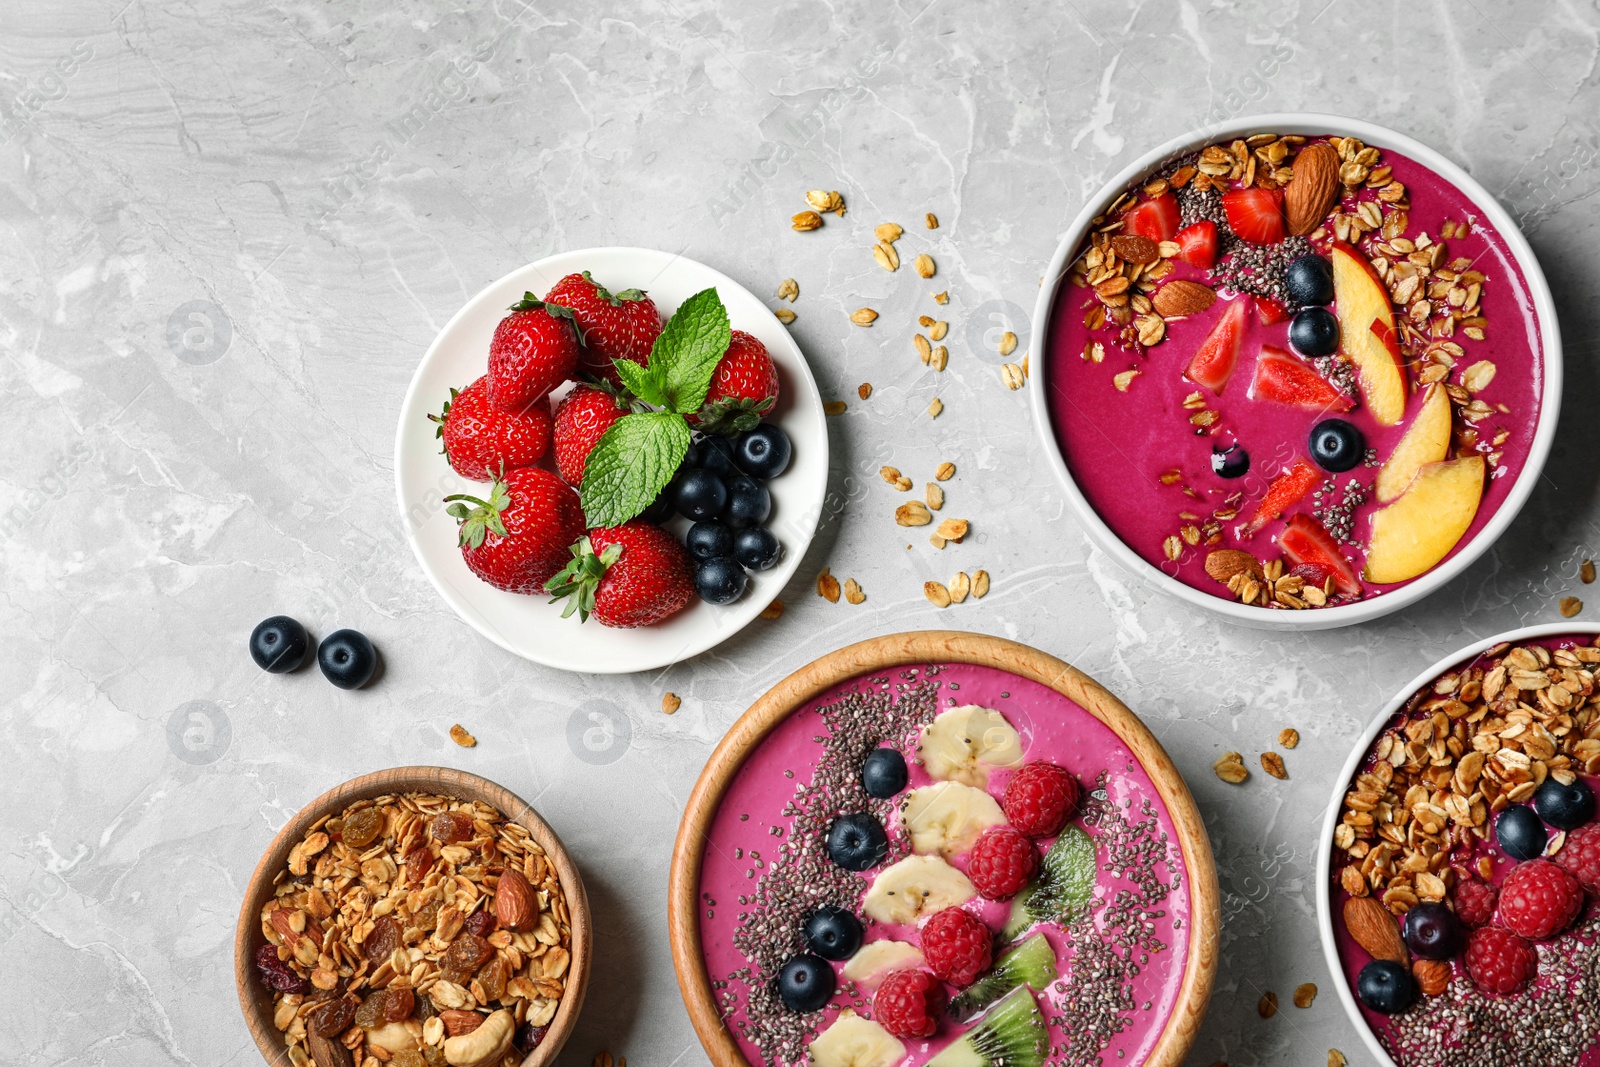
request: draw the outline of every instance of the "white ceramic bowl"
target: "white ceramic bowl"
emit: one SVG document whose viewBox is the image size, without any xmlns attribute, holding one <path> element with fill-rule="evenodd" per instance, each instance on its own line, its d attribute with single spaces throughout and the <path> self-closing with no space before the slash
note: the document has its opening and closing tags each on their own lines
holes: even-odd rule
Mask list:
<svg viewBox="0 0 1600 1067">
<path fill-rule="evenodd" d="M 1167 593 L 1249 627 L 1301 631 L 1333 628 L 1376 619 L 1418 601 L 1456 577 L 1482 555 L 1513 521 L 1540 476 L 1556 429 L 1562 382 L 1562 356 L 1558 321 L 1546 280 L 1530 247 L 1511 217 L 1481 185 L 1440 153 L 1398 132 L 1364 121 L 1314 113 L 1279 113 L 1243 117 L 1208 126 L 1165 143 L 1130 163 L 1088 200 L 1068 229 L 1047 270 L 1033 316 L 1032 405 L 1041 446 L 1062 483 L 1073 510 L 1093 544 L 1130 571 Z M 1092 220 L 1131 184 L 1166 161 L 1210 144 L 1262 132 L 1354 136 L 1370 145 L 1397 150 L 1452 183 L 1476 205 L 1502 237 L 1521 270 L 1533 299 L 1544 350 L 1545 373 L 1539 419 L 1525 464 L 1503 502 L 1482 529 L 1445 562 L 1401 588 L 1348 605 L 1304 611 L 1275 611 L 1249 606 L 1200 590 L 1169 576 L 1134 552 L 1096 513 L 1073 478 L 1056 440 L 1048 405 L 1050 321 L 1059 287 L 1066 282 L 1072 258 L 1087 234 Z"/>
<path fill-rule="evenodd" d="M 1374 741 L 1411 697 L 1444 673 L 1467 662 L 1500 642 L 1514 643 L 1563 635 L 1600 635 L 1600 624 L 1564 622 L 1523 628 L 1488 637 L 1443 658 L 1413 678 L 1380 710 L 1355 744 L 1336 780 L 1327 804 L 1318 847 L 1315 879 L 1319 934 L 1324 953 L 1339 999 L 1379 1067 L 1397 1067 L 1363 1017 L 1352 989 L 1344 976 L 1335 936 L 1332 909 L 1333 836 L 1340 818 L 1344 797 Z"/>
<path fill-rule="evenodd" d="M 599 248 L 557 254 L 512 272 L 481 291 L 449 321 L 425 354 L 404 398 L 396 438 L 395 476 L 401 517 L 416 558 L 445 601 L 476 630 L 509 651 L 550 667 L 589 673 L 625 673 L 659 668 L 706 651 L 744 627 L 776 596 L 798 566 L 814 534 L 826 494 L 828 439 L 822 403 L 814 378 L 796 343 L 763 302 L 725 274 L 682 256 L 641 248 Z M 684 299 L 708 287 L 716 287 L 734 327 L 757 336 L 773 358 L 781 377 L 780 399 L 771 418 L 790 436 L 795 451 L 789 469 L 767 484 L 774 500 L 770 527 L 784 545 L 784 556 L 772 570 L 751 574 L 748 592 L 731 606 L 697 603 L 658 626 L 617 630 L 567 617 L 545 597 L 514 594 L 488 586 L 469 571 L 457 546 L 456 522 L 445 513 L 443 497 L 457 492 L 481 495 L 487 484 L 461 478 L 448 465 L 427 415 L 438 412 L 452 387 L 461 388 L 485 373 L 490 339 L 507 308 L 528 290 L 542 296 L 561 277 L 586 269 L 613 292 L 632 287 L 646 289 L 664 316 L 670 316 Z"/>
</svg>

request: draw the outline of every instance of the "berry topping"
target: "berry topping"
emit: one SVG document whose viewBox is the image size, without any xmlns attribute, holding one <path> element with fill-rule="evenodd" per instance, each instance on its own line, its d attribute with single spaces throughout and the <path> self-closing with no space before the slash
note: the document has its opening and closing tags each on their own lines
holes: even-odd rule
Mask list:
<svg viewBox="0 0 1600 1067">
<path fill-rule="evenodd" d="M 1414 980 L 1406 967 L 1391 960 L 1373 960 L 1363 967 L 1357 978 L 1357 994 L 1363 1005 L 1372 1011 L 1387 1015 L 1396 1014 L 1409 1006 L 1415 997 L 1416 990 Z"/>
<path fill-rule="evenodd" d="M 902 1038 L 923 1038 L 931 1036 L 935 1031 L 946 1001 L 946 994 L 942 983 L 933 975 L 921 970 L 901 970 L 890 973 L 874 995 L 873 1006 L 875 1020 L 892 1035 Z"/>
<path fill-rule="evenodd" d="M 1557 829 L 1571 831 L 1587 823 L 1594 817 L 1596 806 L 1594 792 L 1580 779 L 1576 779 L 1569 785 L 1564 785 L 1551 776 L 1540 786 L 1533 796 L 1533 806 L 1542 820 Z"/>
<path fill-rule="evenodd" d="M 1037 871 L 1039 864 L 1038 851 L 1030 839 L 1012 826 L 996 826 L 985 830 L 974 845 L 968 860 L 968 876 L 981 894 L 992 901 L 1008 899 L 1022 889 Z"/>
<path fill-rule="evenodd" d="M 1315 519 L 1302 513 L 1292 517 L 1286 528 L 1278 537 L 1279 546 L 1287 559 L 1297 566 L 1314 566 L 1333 575 L 1337 592 L 1352 596 L 1359 595 L 1361 589 L 1353 568 L 1330 535 Z"/>
<path fill-rule="evenodd" d="M 878 819 L 870 813 L 863 812 L 841 816 L 830 825 L 827 836 L 827 851 L 833 862 L 844 869 L 858 872 L 867 870 L 882 862 L 888 851 L 887 835 Z"/>
<path fill-rule="evenodd" d="M 732 554 L 734 539 L 732 531 L 725 525 L 715 520 L 703 520 L 691 526 L 685 537 L 685 543 L 691 556 L 700 561 Z"/>
<path fill-rule="evenodd" d="M 764 423 L 740 435 L 734 442 L 734 454 L 739 467 L 753 477 L 767 479 L 779 476 L 786 470 L 792 455 L 792 444 L 783 430 L 771 424 Z"/>
<path fill-rule="evenodd" d="M 895 796 L 906 787 L 908 780 L 908 769 L 903 754 L 892 748 L 878 748 L 871 752 L 864 761 L 861 772 L 862 785 L 867 794 L 875 798 L 883 799 Z"/>
<path fill-rule="evenodd" d="M 739 531 L 734 540 L 733 555 L 742 566 L 751 571 L 763 571 L 775 566 L 783 554 L 781 544 L 771 531 L 763 527 L 753 527 Z"/>
<path fill-rule="evenodd" d="M 727 503 L 725 514 L 726 522 L 737 528 L 758 526 L 765 522 L 771 512 L 771 497 L 769 491 L 763 483 L 745 475 L 738 475 L 726 480 Z"/>
<path fill-rule="evenodd" d="M 303 625 L 293 618 L 279 615 L 268 618 L 257 624 L 250 637 L 249 645 L 252 658 L 258 667 L 270 673 L 289 673 L 301 666 L 309 649 L 309 637 Z"/>
<path fill-rule="evenodd" d="M 1218 232 L 1214 222 L 1208 220 L 1198 222 L 1177 232 L 1173 239 L 1180 247 L 1176 258 L 1204 270 L 1210 270 L 1216 262 L 1218 249 Z"/>
<path fill-rule="evenodd" d="M 1247 536 L 1258 530 L 1268 522 L 1281 516 L 1283 512 L 1296 503 L 1321 480 L 1321 474 L 1310 464 L 1298 456 L 1274 478 L 1251 520 L 1243 530 Z"/>
<path fill-rule="evenodd" d="M 1583 892 L 1578 880 L 1557 864 L 1548 860 L 1535 859 L 1513 867 L 1500 887 L 1499 914 L 1501 922 L 1514 933 L 1529 940 L 1543 940 L 1561 932 L 1574 920 L 1583 904 Z"/>
<path fill-rule="evenodd" d="M 1250 454 L 1241 446 L 1235 443 L 1223 449 L 1212 449 L 1211 464 L 1214 473 L 1225 479 L 1239 478 L 1247 473 L 1250 467 Z"/>
<path fill-rule="evenodd" d="M 1469 975 L 1480 990 L 1487 993 L 1508 994 L 1522 989 L 1537 972 L 1538 957 L 1532 945 L 1505 928 L 1489 926 L 1476 930 L 1470 935 L 1464 959 Z"/>
<path fill-rule="evenodd" d="M 826 905 L 814 912 L 805 922 L 802 929 L 802 936 L 808 948 L 817 955 L 828 960 L 844 960 L 854 955 L 861 945 L 863 933 L 861 923 L 853 913 L 837 905 Z"/>
<path fill-rule="evenodd" d="M 1600 824 L 1590 824 L 1569 832 L 1562 848 L 1555 856 L 1555 862 L 1574 877 L 1589 891 L 1600 894 Z"/>
<path fill-rule="evenodd" d="M 1496 819 L 1494 828 L 1497 841 L 1508 856 L 1519 861 L 1531 860 L 1542 855 L 1547 843 L 1547 833 L 1543 824 L 1531 809 L 1522 805 L 1512 805 L 1501 812 Z"/>
<path fill-rule="evenodd" d="M 1322 306 L 1332 303 L 1335 295 L 1332 266 L 1328 259 L 1313 253 L 1299 257 L 1290 263 L 1285 272 L 1284 281 L 1289 298 L 1302 306 Z"/>
<path fill-rule="evenodd" d="M 1338 321 L 1332 313 L 1322 307 L 1307 307 L 1296 313 L 1290 325 L 1289 338 L 1294 348 L 1303 355 L 1316 357 L 1332 355 L 1338 348 L 1340 335 Z"/>
<path fill-rule="evenodd" d="M 1319 422 L 1312 430 L 1309 437 L 1308 446 L 1312 459 L 1326 471 L 1340 473 L 1351 469 L 1361 461 L 1365 452 L 1365 438 L 1358 428 L 1343 419 L 1331 418 Z"/>
<path fill-rule="evenodd" d="M 1402 935 L 1407 946 L 1416 956 L 1430 960 L 1447 960 L 1459 952 L 1462 941 L 1462 930 L 1455 915 L 1444 903 L 1422 902 L 1412 907 L 1407 913 L 1402 924 Z"/>
<path fill-rule="evenodd" d="M 1452 900 L 1457 918 L 1470 930 L 1488 925 L 1492 921 L 1498 900 L 1498 891 L 1492 884 L 1473 878 L 1461 880 L 1453 891 Z"/>
<path fill-rule="evenodd" d="M 831 999 L 836 987 L 836 977 L 831 965 L 815 955 L 799 955 L 788 960 L 780 970 L 776 984 L 779 996 L 785 1006 L 792 1011 L 802 1013 L 818 1011 Z"/>
<path fill-rule="evenodd" d="M 1257 361 L 1250 391 L 1251 398 L 1265 400 L 1286 405 L 1321 410 L 1348 411 L 1354 403 L 1307 364 L 1286 351 L 1272 346 L 1263 346 Z"/>
<path fill-rule="evenodd" d="M 1285 227 L 1279 191 L 1252 187 L 1233 190 L 1223 194 L 1222 201 L 1229 228 L 1240 240 L 1259 245 L 1276 244 L 1284 239 Z"/>
<path fill-rule="evenodd" d="M 1245 328 L 1247 300 L 1237 299 L 1229 303 L 1218 322 L 1204 340 L 1192 359 L 1185 373 L 1190 380 L 1220 396 L 1236 365 Z"/>
<path fill-rule="evenodd" d="M 706 602 L 720 605 L 734 602 L 742 596 L 748 584 L 748 578 L 744 570 L 735 559 L 729 556 L 717 556 L 702 561 L 694 572 L 694 591 Z"/>
<path fill-rule="evenodd" d="M 930 970 L 936 975 L 958 986 L 967 986 L 991 965 L 993 937 L 988 928 L 974 915 L 956 906 L 936 913 L 923 927 L 921 933 L 921 948 Z"/>
<path fill-rule="evenodd" d="M 728 491 L 721 477 L 708 467 L 687 470 L 678 478 L 675 499 L 677 510 L 682 516 L 695 522 L 718 518 L 723 512 L 728 500 Z"/>
<path fill-rule="evenodd" d="M 1157 243 L 1174 239 L 1177 233 L 1180 219 L 1180 210 L 1174 195 L 1168 192 L 1139 204 L 1123 216 L 1125 233 L 1145 237 Z"/>
<path fill-rule="evenodd" d="M 1063 768 L 1047 762 L 1037 761 L 1027 764 L 1013 775 L 1006 788 L 1002 801 L 1002 808 L 1012 826 L 1021 833 L 1031 837 L 1046 837 L 1056 834 L 1075 812 L 1081 798 L 1081 788 L 1073 775 Z"/>
</svg>

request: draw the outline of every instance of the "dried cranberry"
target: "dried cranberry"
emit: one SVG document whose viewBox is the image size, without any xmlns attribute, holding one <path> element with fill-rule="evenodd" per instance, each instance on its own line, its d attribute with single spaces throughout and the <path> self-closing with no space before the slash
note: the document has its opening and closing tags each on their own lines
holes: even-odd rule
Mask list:
<svg viewBox="0 0 1600 1067">
<path fill-rule="evenodd" d="M 376 920 L 373 928 L 368 934 L 363 946 L 369 960 L 375 967 L 387 961 L 401 942 L 401 933 L 399 925 L 391 916 L 385 915 Z"/>
<path fill-rule="evenodd" d="M 544 1037 L 548 1028 L 525 1022 L 517 1031 L 515 1035 L 515 1044 L 524 1054 L 529 1053 L 536 1049 Z"/>
<path fill-rule="evenodd" d="M 318 1035 L 327 1038 L 335 1038 L 346 1031 L 354 1022 L 359 1004 L 354 996 L 344 996 L 327 1003 L 313 1012 L 310 1021 L 311 1028 Z"/>
<path fill-rule="evenodd" d="M 464 931 L 456 937 L 440 960 L 440 969 L 444 979 L 463 986 L 476 970 L 494 954 L 494 950 L 485 939 Z"/>
<path fill-rule="evenodd" d="M 404 1020 L 410 1016 L 414 1008 L 415 998 L 413 990 L 409 987 L 389 989 L 383 1009 L 383 1018 L 389 1022 L 396 1022 Z"/>
<path fill-rule="evenodd" d="M 470 915 L 462 926 L 465 931 L 479 937 L 486 938 L 493 932 L 496 926 L 495 916 L 486 908 L 482 908 Z"/>
<path fill-rule="evenodd" d="M 268 943 L 261 946 L 255 954 L 255 962 L 264 985 L 272 991 L 286 993 L 304 993 L 307 988 L 307 981 L 300 977 L 285 963 L 278 958 L 276 946 Z"/>
</svg>

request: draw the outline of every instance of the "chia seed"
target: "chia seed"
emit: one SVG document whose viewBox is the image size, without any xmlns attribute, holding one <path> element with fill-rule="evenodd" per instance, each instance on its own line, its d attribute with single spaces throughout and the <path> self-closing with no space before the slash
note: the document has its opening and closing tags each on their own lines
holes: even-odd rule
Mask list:
<svg viewBox="0 0 1600 1067">
<path fill-rule="evenodd" d="M 1353 478 L 1345 482 L 1341 490 L 1336 479 L 1330 478 L 1314 492 L 1313 515 L 1336 541 L 1347 544 L 1358 544 L 1354 538 L 1355 510 L 1367 500 L 1367 490 L 1364 484 Z"/>
<path fill-rule="evenodd" d="M 1289 297 L 1284 281 L 1284 275 L 1289 262 L 1313 251 L 1309 241 L 1303 236 L 1289 237 L 1273 245 L 1258 245 L 1242 241 L 1223 226 L 1219 234 L 1219 259 L 1212 273 L 1213 283 L 1241 292 L 1267 297 L 1292 313 L 1299 308 Z"/>
</svg>

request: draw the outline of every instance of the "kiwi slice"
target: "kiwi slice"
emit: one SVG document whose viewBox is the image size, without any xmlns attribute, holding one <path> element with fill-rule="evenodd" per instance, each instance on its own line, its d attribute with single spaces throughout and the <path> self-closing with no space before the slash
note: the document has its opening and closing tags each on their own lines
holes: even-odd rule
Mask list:
<svg viewBox="0 0 1600 1067">
<path fill-rule="evenodd" d="M 1045 934 L 1039 933 L 1028 938 L 1002 955 L 990 970 L 979 977 L 950 1003 L 948 1010 L 952 1018 L 962 1021 L 973 1017 L 1016 987 L 1025 985 L 1036 991 L 1043 991 L 1057 976 L 1057 957 Z"/>
<path fill-rule="evenodd" d="M 1017 987 L 997 1002 L 974 1028 L 927 1063 L 927 1067 L 1041 1067 L 1049 1048 L 1048 1030 L 1032 991 L 1025 987 Z"/>
<path fill-rule="evenodd" d="M 1094 841 L 1078 827 L 1070 827 L 1061 833 L 1041 861 L 1040 870 L 1033 882 L 1019 893 L 1014 901 L 1011 914 L 1002 932 L 1003 939 L 1013 940 L 1037 922 L 1048 921 L 1066 923 L 1086 909 L 1093 896 L 1097 866 Z"/>
</svg>

